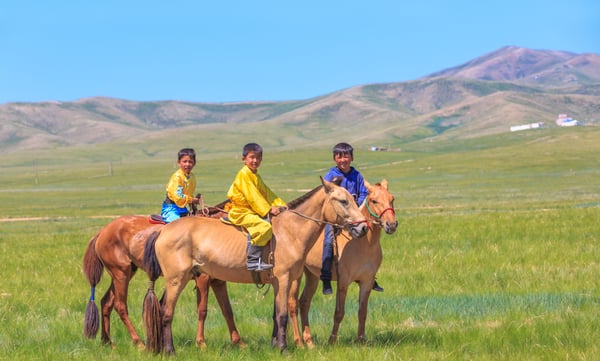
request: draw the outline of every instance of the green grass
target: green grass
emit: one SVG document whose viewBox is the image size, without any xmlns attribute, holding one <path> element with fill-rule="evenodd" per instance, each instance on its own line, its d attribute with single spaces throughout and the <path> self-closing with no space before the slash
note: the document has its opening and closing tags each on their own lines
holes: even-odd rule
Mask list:
<svg viewBox="0 0 600 361">
<path fill-rule="evenodd" d="M 382 236 L 384 260 L 377 277 L 385 292 L 371 294 L 367 324 L 367 345 L 354 344 L 357 325 L 357 286 L 351 286 L 337 346 L 327 344 L 336 299 L 316 294 L 311 311 L 311 327 L 318 346 L 312 350 L 296 349 L 289 334 L 290 353 L 286 360 L 589 360 L 598 357 L 600 332 L 600 244 L 600 183 L 600 129 L 586 127 L 574 129 L 548 129 L 454 142 L 446 141 L 392 145 L 401 152 L 368 152 L 356 145 L 355 164 L 371 183 L 386 177 L 396 198 L 396 212 L 400 224 L 396 234 Z M 82 337 L 84 310 L 91 291 L 81 271 L 81 258 L 91 236 L 115 215 L 158 213 L 165 183 L 174 168 L 173 155 L 178 148 L 147 143 L 143 151 L 120 144 L 79 149 L 58 149 L 34 156 L 26 153 L 0 156 L 0 218 L 41 217 L 37 220 L 0 222 L 0 360 L 153 360 L 161 357 L 136 350 L 116 313 L 112 315 L 113 349 Z M 238 327 L 248 347 L 241 349 L 230 346 L 226 327 L 212 294 L 206 331 L 208 350 L 198 350 L 194 345 L 196 323 L 195 296 L 191 285 L 185 290 L 177 306 L 173 328 L 178 360 L 278 359 L 279 351 L 270 347 L 272 293 L 248 285 L 228 285 Z M 261 173 L 268 184 L 287 201 L 318 185 L 318 179 L 332 163 L 329 147 L 304 149 L 291 147 L 270 151 L 267 146 Z M 202 152 L 195 172 L 208 204 L 220 202 L 241 163 L 236 150 Z M 129 310 L 136 329 L 142 334 L 141 307 L 148 279 L 139 273 L 130 285 Z M 95 294 L 100 300 L 110 280 L 106 273 Z"/>
</svg>

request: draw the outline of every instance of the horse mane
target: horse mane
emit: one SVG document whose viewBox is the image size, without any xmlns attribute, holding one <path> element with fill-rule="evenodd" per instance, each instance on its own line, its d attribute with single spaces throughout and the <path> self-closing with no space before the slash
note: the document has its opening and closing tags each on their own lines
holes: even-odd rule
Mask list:
<svg viewBox="0 0 600 361">
<path fill-rule="evenodd" d="M 303 203 L 322 188 L 324 186 L 322 185 L 316 187 L 312 190 L 305 194 L 287 203 L 288 209 L 294 209 L 296 208 Z"/>
<path fill-rule="evenodd" d="M 290 209 L 294 209 L 300 205 L 317 192 L 324 186 L 320 185 L 303 195 L 287 203 L 287 207 Z M 212 217 L 213 215 L 220 216 L 222 212 L 227 213 L 227 209 L 231 201 L 227 199 L 216 205 L 207 207 L 209 212 L 208 216 Z M 339 181 L 334 178 L 333 183 L 339 185 Z"/>
</svg>

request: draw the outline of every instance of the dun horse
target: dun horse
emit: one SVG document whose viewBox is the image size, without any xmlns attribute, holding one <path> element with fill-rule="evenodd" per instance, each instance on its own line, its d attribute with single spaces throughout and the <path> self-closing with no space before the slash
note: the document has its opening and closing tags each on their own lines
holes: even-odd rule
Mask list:
<svg viewBox="0 0 600 361">
<path fill-rule="evenodd" d="M 337 272 L 333 272 L 333 279 L 337 281 L 336 303 L 333 328 L 329 340 L 333 344 L 337 339 L 338 329 L 344 317 L 346 297 L 349 285 L 353 282 L 357 282 L 359 287 L 358 332 L 357 341 L 364 342 L 368 302 L 374 279 L 382 260 L 382 254 L 380 239 L 382 229 L 388 234 L 394 233 L 398 224 L 393 206 L 394 196 L 388 192 L 388 183 L 385 179 L 373 186 L 365 182 L 369 192 L 365 202 L 361 205 L 360 209 L 364 217 L 368 219 L 369 228 L 365 236 L 353 239 L 346 233 L 342 233 L 336 240 L 337 247 L 336 258 L 334 262 Z M 305 270 L 305 286 L 299 302 L 303 332 L 303 339 L 300 338 L 297 319 L 297 306 L 296 302 L 299 282 L 294 283 L 295 288 L 291 290 L 290 305 L 290 316 L 292 320 L 295 343 L 301 347 L 303 340 L 309 348 L 314 347 L 309 325 L 309 312 L 312 298 L 318 286 L 322 260 L 323 239 L 322 235 L 309 252 L 306 259 Z"/>
<path fill-rule="evenodd" d="M 163 227 L 163 224 L 151 224 L 146 216 L 127 215 L 116 218 L 106 225 L 90 240 L 83 259 L 83 270 L 91 286 L 91 294 L 86 311 L 84 323 L 84 335 L 88 338 L 95 338 L 99 327 L 98 310 L 94 301 L 96 285 L 100 282 L 104 267 L 111 278 L 111 283 L 101 301 L 102 317 L 102 342 L 112 344 L 110 336 L 110 317 L 112 310 L 116 310 L 129 333 L 134 345 L 143 349 L 144 345 L 134 328 L 128 314 L 127 300 L 129 283 L 139 267 L 146 272 L 149 272 L 143 261 L 144 248 L 149 235 Z M 197 297 L 198 327 L 196 338 L 196 344 L 200 347 L 205 347 L 204 330 L 204 322 L 206 317 L 209 286 L 213 289 L 229 328 L 231 343 L 236 344 L 243 344 L 234 323 L 232 311 L 227 292 L 226 283 L 222 281 L 211 279 L 205 274 L 195 276 Z M 215 217 L 219 215 L 219 205 L 208 208 L 209 212 L 208 216 Z"/>
<path fill-rule="evenodd" d="M 143 261 L 153 270 L 150 276 L 152 280 L 156 279 L 161 271 L 165 278 L 165 293 L 160 307 L 154 293 L 149 293 L 144 304 L 144 313 L 148 315 L 147 332 L 148 338 L 153 335 L 154 341 L 148 340 L 148 345 L 158 345 L 154 352 L 174 353 L 172 330 L 172 323 L 175 305 L 181 292 L 187 283 L 195 274 L 206 273 L 212 278 L 239 283 L 255 283 L 251 273 L 246 270 L 246 236 L 235 227 L 223 224 L 220 220 L 206 218 L 189 217 L 183 218 L 165 226 L 148 241 Z M 287 303 L 291 284 L 301 278 L 306 256 L 326 223 L 347 227 L 352 236 L 358 237 L 366 232 L 365 220 L 348 191 L 332 183 L 322 180 L 322 185 L 288 204 L 289 210 L 272 219 L 274 238 L 271 242 L 274 268 L 269 272 L 260 272 L 261 282 L 272 284 L 275 295 L 275 311 L 272 318 L 277 327 L 277 342 L 282 352 L 287 348 L 286 333 L 288 318 L 288 307 Z M 160 314 L 145 311 L 150 307 L 161 310 Z"/>
</svg>

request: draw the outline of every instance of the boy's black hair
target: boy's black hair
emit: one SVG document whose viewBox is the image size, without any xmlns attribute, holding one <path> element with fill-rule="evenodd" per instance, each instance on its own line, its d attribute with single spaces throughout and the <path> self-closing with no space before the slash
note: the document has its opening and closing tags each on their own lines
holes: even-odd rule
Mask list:
<svg viewBox="0 0 600 361">
<path fill-rule="evenodd" d="M 255 143 L 248 143 L 243 147 L 242 156 L 245 157 L 250 152 L 254 152 L 258 154 L 262 154 L 263 153 L 263 149 L 259 144 Z"/>
<path fill-rule="evenodd" d="M 353 156 L 353 147 L 349 144 L 344 142 L 336 144 L 333 148 L 333 155 L 340 155 L 349 154 L 352 158 Z"/>
<path fill-rule="evenodd" d="M 189 156 L 194 162 L 195 164 L 196 160 L 196 156 L 195 151 L 193 148 L 184 148 L 178 151 L 178 160 L 180 160 L 185 156 Z"/>
</svg>

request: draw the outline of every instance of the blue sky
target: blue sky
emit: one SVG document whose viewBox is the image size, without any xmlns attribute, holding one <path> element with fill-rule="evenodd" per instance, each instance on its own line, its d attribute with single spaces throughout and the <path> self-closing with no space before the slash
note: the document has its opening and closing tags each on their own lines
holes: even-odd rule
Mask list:
<svg viewBox="0 0 600 361">
<path fill-rule="evenodd" d="M 399 0 L 343 1 L 259 1 L 186 1 L 112 1 L 38 1 L 5 1 L 0 4 L 0 104 L 8 102 L 69 101 L 95 96 L 104 96 L 132 100 L 179 100 L 201 102 L 257 101 L 306 99 L 358 85 L 413 80 L 440 70 L 453 67 L 508 45 L 539 49 L 600 54 L 600 0 L 546 1 L 529 0 L 479 1 L 403 1 Z"/>
</svg>

